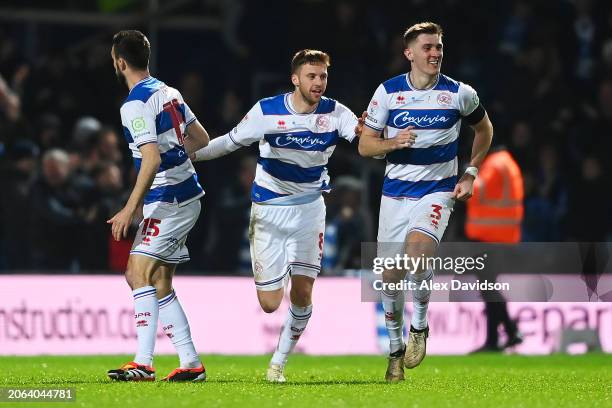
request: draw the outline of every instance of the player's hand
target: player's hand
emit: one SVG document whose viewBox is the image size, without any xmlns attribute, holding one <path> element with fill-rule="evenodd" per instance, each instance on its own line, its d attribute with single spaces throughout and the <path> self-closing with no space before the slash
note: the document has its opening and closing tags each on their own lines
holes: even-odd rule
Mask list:
<svg viewBox="0 0 612 408">
<path fill-rule="evenodd" d="M 413 132 L 414 126 L 409 126 L 397 133 L 395 137 L 387 140 L 391 140 L 391 146 L 392 150 L 397 150 L 412 147 L 416 140 L 417 135 Z"/>
<path fill-rule="evenodd" d="M 473 189 L 474 177 L 468 174 L 464 174 L 456 185 L 453 194 L 453 198 L 460 201 L 466 201 L 471 198 L 473 193 Z"/>
<path fill-rule="evenodd" d="M 127 237 L 128 230 L 131 224 L 134 215 L 134 211 L 126 207 L 125 207 L 107 221 L 108 224 L 112 224 L 111 228 L 111 232 L 113 237 L 115 241 L 119 241 L 123 238 Z"/>
<path fill-rule="evenodd" d="M 358 118 L 358 123 L 356 127 L 355 128 L 355 135 L 358 137 L 360 137 L 363 130 L 363 127 L 365 123 L 365 120 L 367 116 L 367 111 L 364 111 L 361 116 L 362 117 Z"/>
<path fill-rule="evenodd" d="M 197 161 L 196 160 L 196 156 L 195 152 L 189 154 L 189 159 L 193 162 Z"/>
</svg>

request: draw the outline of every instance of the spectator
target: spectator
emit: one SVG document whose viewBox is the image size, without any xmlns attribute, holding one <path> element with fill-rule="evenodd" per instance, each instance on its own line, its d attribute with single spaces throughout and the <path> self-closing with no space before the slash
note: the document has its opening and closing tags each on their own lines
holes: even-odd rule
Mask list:
<svg viewBox="0 0 612 408">
<path fill-rule="evenodd" d="M 32 187 L 37 173 L 37 161 L 40 149 L 31 141 L 23 139 L 15 142 L 8 152 L 7 163 L 0 173 L 0 181 L 3 191 L 0 195 L 0 269 L 19 270 L 26 270 L 30 268 L 30 254 L 33 248 L 31 236 L 32 228 L 30 215 Z"/>
<path fill-rule="evenodd" d="M 122 165 L 123 156 L 120 149 L 120 140 L 118 135 L 112 127 L 108 126 L 104 126 L 99 131 L 96 142 L 97 142 L 96 147 L 98 157 L 100 161 L 110 162 L 120 166 Z"/>
<path fill-rule="evenodd" d="M 530 173 L 525 175 L 525 198 L 524 202 L 525 212 L 523 223 L 522 236 L 522 241 L 547 242 L 556 242 L 561 241 L 564 235 L 563 224 L 567 211 L 567 180 L 558 164 L 558 155 L 554 146 L 546 145 L 540 149 L 539 162 L 539 169 L 535 175 Z"/>
<path fill-rule="evenodd" d="M 84 225 L 85 211 L 81 205 L 83 192 L 79 190 L 73 181 L 70 164 L 70 158 L 66 151 L 59 149 L 51 149 L 43 155 L 41 176 L 32 189 L 32 209 L 31 213 L 33 246 L 32 257 L 34 268 L 42 270 L 54 270 L 62 272 L 73 271 L 78 271 L 79 267 L 77 259 L 80 248 L 79 241 Z"/>
<path fill-rule="evenodd" d="M 125 191 L 120 168 L 114 162 L 104 161 L 97 165 L 92 174 L 95 184 L 95 198 L 86 213 L 83 239 L 79 255 L 80 265 L 83 270 L 92 271 L 106 271 L 110 269 L 110 247 L 112 240 L 109 227 L 106 221 L 122 208 L 128 197 L 128 193 Z M 133 228 L 137 228 L 139 220 L 135 220 Z"/>
<path fill-rule="evenodd" d="M 37 121 L 35 128 L 35 134 L 36 140 L 43 152 L 51 148 L 64 146 L 65 142 L 61 140 L 62 121 L 58 115 L 50 113 L 43 113 Z"/>
<path fill-rule="evenodd" d="M 74 125 L 72 135 L 72 142 L 78 147 L 86 146 L 91 143 L 91 141 L 95 139 L 97 135 L 100 131 L 102 127 L 101 123 L 95 118 L 89 116 L 85 116 L 80 118 Z"/>
</svg>

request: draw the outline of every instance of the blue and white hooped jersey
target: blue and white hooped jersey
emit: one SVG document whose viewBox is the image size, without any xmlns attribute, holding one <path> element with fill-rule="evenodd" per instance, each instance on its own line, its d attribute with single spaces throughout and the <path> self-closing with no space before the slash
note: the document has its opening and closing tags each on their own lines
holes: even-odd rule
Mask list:
<svg viewBox="0 0 612 408">
<path fill-rule="evenodd" d="M 383 195 L 393 197 L 420 198 L 433 192 L 453 191 L 457 180 L 458 163 L 457 159 L 458 141 L 462 117 L 468 116 L 478 107 L 479 101 L 476 91 L 470 86 L 440 74 L 436 83 L 430 89 L 420 90 L 413 87 L 407 74 L 402 74 L 383 83 L 378 87 L 368 107 L 368 114 L 365 124 L 369 127 L 378 131 L 383 131 L 384 138 L 394 138 L 400 130 L 412 125 L 417 136 L 415 143 L 412 147 L 392 152 L 386 155 L 387 163 L 383 188 Z"/>
<path fill-rule="evenodd" d="M 186 203 L 201 197 L 204 193 L 198 181 L 195 170 L 183 146 L 185 128 L 197 119 L 184 101 L 179 91 L 152 77 L 148 77 L 137 83 L 132 89 L 120 110 L 124 134 L 132 153 L 136 170 L 140 169 L 142 157 L 139 147 L 149 143 L 157 143 L 160 151 L 161 163 L 151 187 L 144 200 L 145 204 L 162 201 L 172 203 Z"/>
<path fill-rule="evenodd" d="M 329 178 L 326 167 L 328 160 L 340 138 L 351 141 L 355 138 L 356 116 L 346 107 L 333 99 L 322 97 L 315 111 L 311 113 L 303 114 L 298 113 L 291 107 L 290 98 L 292 94 L 288 93 L 269 98 L 263 99 L 256 103 L 243 119 L 227 136 L 238 146 L 246 146 L 259 141 L 259 155 L 255 178 L 252 189 L 252 201 L 258 203 L 294 196 L 299 194 L 318 193 L 329 190 Z"/>
</svg>

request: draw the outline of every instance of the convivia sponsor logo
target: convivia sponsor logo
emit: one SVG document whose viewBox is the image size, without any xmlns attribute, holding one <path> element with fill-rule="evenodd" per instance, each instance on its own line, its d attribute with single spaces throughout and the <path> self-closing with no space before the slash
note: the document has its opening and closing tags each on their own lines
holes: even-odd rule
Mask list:
<svg viewBox="0 0 612 408">
<path fill-rule="evenodd" d="M 419 114 L 411 116 L 409 111 L 404 111 L 397 114 L 393 119 L 393 123 L 395 127 L 399 128 L 403 128 L 408 126 L 413 125 L 420 128 L 425 128 L 435 126 L 441 123 L 446 123 L 450 121 L 452 117 L 442 114 Z"/>
<path fill-rule="evenodd" d="M 294 136 L 290 134 L 284 136 L 280 136 L 276 138 L 276 142 L 277 146 L 282 147 L 288 146 L 292 144 L 296 144 L 305 149 L 311 148 L 317 145 L 326 146 L 327 142 L 321 138 L 309 136 Z"/>
</svg>

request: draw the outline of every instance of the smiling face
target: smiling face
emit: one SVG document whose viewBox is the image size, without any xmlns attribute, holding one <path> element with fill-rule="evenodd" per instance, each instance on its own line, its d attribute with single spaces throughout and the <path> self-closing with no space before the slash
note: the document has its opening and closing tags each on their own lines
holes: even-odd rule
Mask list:
<svg viewBox="0 0 612 408">
<path fill-rule="evenodd" d="M 326 89 L 328 76 L 326 65 L 322 63 L 318 64 L 306 63 L 299 67 L 296 73 L 292 74 L 292 82 L 296 89 L 307 103 L 311 105 L 317 104 L 320 100 Z"/>
<path fill-rule="evenodd" d="M 427 34 L 423 33 L 418 35 L 414 40 L 409 43 L 403 53 L 411 63 L 412 70 L 418 73 L 434 76 L 440 73 L 443 56 L 443 47 L 441 34 Z"/>
</svg>

